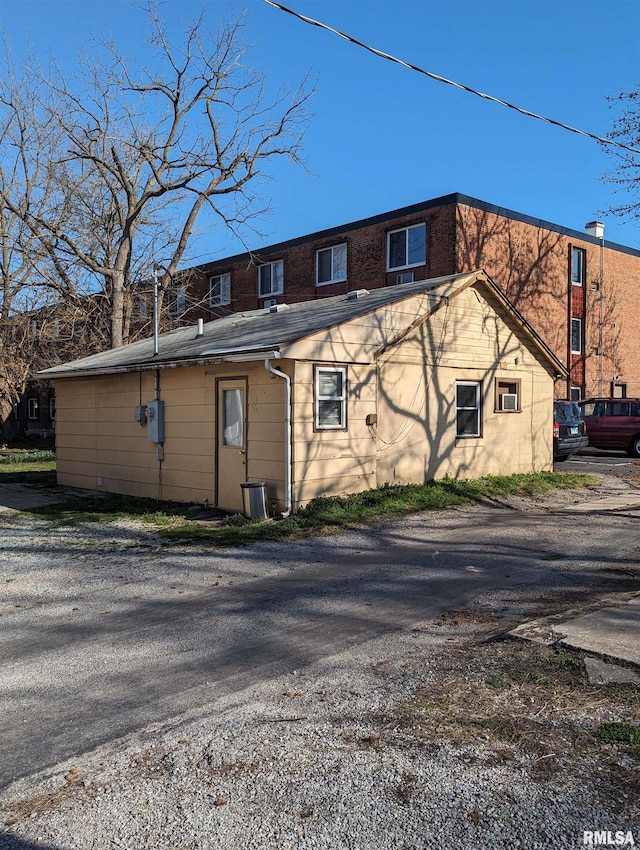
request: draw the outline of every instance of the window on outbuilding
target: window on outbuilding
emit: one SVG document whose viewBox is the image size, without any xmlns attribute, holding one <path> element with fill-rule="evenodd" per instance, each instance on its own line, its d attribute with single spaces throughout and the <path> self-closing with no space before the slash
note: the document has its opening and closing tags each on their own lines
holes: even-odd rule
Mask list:
<svg viewBox="0 0 640 850">
<path fill-rule="evenodd" d="M 315 366 L 314 374 L 315 428 L 319 430 L 346 430 L 347 424 L 346 387 L 347 380 L 345 367 L 329 367 Z"/>
<path fill-rule="evenodd" d="M 521 410 L 520 383 L 519 379 L 512 380 L 496 379 L 495 384 L 495 412 L 517 412 Z"/>
<path fill-rule="evenodd" d="M 474 382 L 458 381 L 455 386 L 456 394 L 456 437 L 476 437 L 481 436 L 481 382 Z"/>
</svg>

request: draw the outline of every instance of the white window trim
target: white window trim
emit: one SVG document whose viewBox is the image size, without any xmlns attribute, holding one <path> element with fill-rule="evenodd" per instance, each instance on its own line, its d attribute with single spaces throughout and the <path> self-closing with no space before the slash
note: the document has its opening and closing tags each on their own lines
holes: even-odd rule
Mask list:
<svg viewBox="0 0 640 850">
<path fill-rule="evenodd" d="M 346 367 L 322 366 L 316 366 L 314 369 L 314 425 L 316 430 L 347 430 L 347 372 Z M 334 396 L 320 396 L 319 378 L 321 373 L 328 373 L 340 373 L 342 376 L 342 394 Z M 341 401 L 341 407 L 340 424 L 320 424 L 320 401 L 330 401 Z"/>
<path fill-rule="evenodd" d="M 275 295 L 279 295 L 283 293 L 283 283 L 284 277 L 283 272 L 280 276 L 280 287 L 277 289 L 271 289 L 267 292 L 261 292 L 261 270 L 267 267 L 271 267 L 271 272 L 270 276 L 272 287 L 275 277 L 272 270 L 278 265 L 281 265 L 283 270 L 283 260 L 279 259 L 270 263 L 264 263 L 258 267 L 258 297 L 262 299 L 271 297 Z"/>
<path fill-rule="evenodd" d="M 212 275 L 209 279 L 209 303 L 210 307 L 228 306 L 231 302 L 230 283 L 230 272 L 217 275 Z M 219 295 L 214 297 L 213 293 L 214 281 L 219 281 Z"/>
<path fill-rule="evenodd" d="M 415 224 L 396 229 L 387 233 L 387 271 L 391 272 L 418 267 L 426 264 L 426 222 L 420 222 Z M 408 258 L 408 235 L 409 231 L 418 227 L 425 228 L 425 256 L 420 262 L 414 263 L 409 263 L 398 266 L 390 266 L 390 241 L 392 235 L 403 231 L 406 233 L 405 240 L 405 257 Z"/>
<path fill-rule="evenodd" d="M 28 398 L 28 410 L 27 417 L 29 421 L 35 421 L 39 420 L 39 399 L 35 397 Z"/>
<path fill-rule="evenodd" d="M 582 354 L 582 319 L 577 317 L 572 317 L 571 322 L 571 354 Z M 578 322 L 580 327 L 579 340 L 579 348 L 574 350 L 573 342 L 574 334 L 573 330 L 574 322 Z"/>
<path fill-rule="evenodd" d="M 482 420 L 481 422 L 482 410 L 481 402 L 482 396 L 481 381 L 455 381 L 455 404 L 456 418 L 455 422 L 456 432 L 456 439 L 480 438 L 482 435 Z M 473 434 L 464 434 L 458 433 L 458 412 L 462 410 L 473 410 L 477 412 L 477 432 Z M 476 404 L 472 407 L 459 407 L 458 402 L 457 391 L 459 386 L 470 386 L 476 388 Z"/>
<path fill-rule="evenodd" d="M 316 250 L 316 286 L 324 286 L 346 281 L 348 272 L 341 276 L 334 276 L 334 251 L 339 248 L 345 248 L 345 257 L 347 253 L 347 243 L 340 243 L 340 244 Z M 320 265 L 320 254 L 328 251 L 331 251 L 331 277 L 329 280 L 321 281 L 319 279 Z M 347 266 L 345 261 L 345 271 Z"/>
</svg>

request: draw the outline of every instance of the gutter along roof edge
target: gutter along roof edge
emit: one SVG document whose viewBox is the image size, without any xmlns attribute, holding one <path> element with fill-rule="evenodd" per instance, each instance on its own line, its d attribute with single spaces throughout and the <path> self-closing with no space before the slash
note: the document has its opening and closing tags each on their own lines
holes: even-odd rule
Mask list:
<svg viewBox="0 0 640 850">
<path fill-rule="evenodd" d="M 169 360 L 124 364 L 109 367 L 102 366 L 91 369 L 68 370 L 52 369 L 37 373 L 42 377 L 54 380 L 82 378 L 119 374 L 125 374 L 198 366 L 208 366 L 229 363 L 260 361 L 266 359 L 281 359 L 280 351 L 275 349 L 262 349 L 257 351 L 243 352 L 212 353 L 206 357 L 204 351 L 200 356 L 181 359 L 176 358 Z"/>
</svg>

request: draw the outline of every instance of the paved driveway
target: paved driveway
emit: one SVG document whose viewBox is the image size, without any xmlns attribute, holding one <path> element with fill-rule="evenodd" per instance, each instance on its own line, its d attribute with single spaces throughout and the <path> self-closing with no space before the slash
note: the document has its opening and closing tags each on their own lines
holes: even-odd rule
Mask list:
<svg viewBox="0 0 640 850">
<path fill-rule="evenodd" d="M 637 590 L 638 510 L 607 512 L 596 507 L 573 513 L 529 505 L 527 511 L 496 505 L 425 514 L 347 535 L 214 552 L 162 546 L 155 536 L 124 527 L 51 528 L 20 514 L 0 515 L 1 566 L 0 571 L 0 692 L 4 709 L 0 716 L 0 785 L 128 732 L 189 711 L 200 712 L 216 699 L 278 674 L 289 672 L 383 634 L 436 621 L 447 609 L 499 610 L 505 622 L 564 607 L 604 590 Z"/>
</svg>

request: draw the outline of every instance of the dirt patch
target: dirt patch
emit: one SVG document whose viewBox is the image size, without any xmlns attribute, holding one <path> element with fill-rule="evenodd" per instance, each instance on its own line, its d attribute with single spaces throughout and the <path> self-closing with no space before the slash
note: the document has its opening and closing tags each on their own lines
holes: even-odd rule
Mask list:
<svg viewBox="0 0 640 850">
<path fill-rule="evenodd" d="M 531 778 L 538 782 L 557 781 L 583 773 L 591 776 L 596 764 L 606 795 L 626 807 L 630 799 L 640 800 L 640 747 L 634 744 L 635 736 L 630 736 L 630 742 L 612 740 L 601 732 L 613 724 L 640 732 L 640 686 L 631 684 L 592 685 L 588 682 L 582 653 L 507 639 L 501 639 L 454 649 L 429 683 L 422 686 L 412 699 L 397 706 L 396 724 L 400 720 L 403 733 L 408 734 L 418 743 L 432 746 L 445 741 L 460 747 L 481 745 L 486 757 L 501 761 L 526 758 Z"/>
<path fill-rule="evenodd" d="M 64 778 L 64 785 L 51 791 L 13 802 L 8 808 L 8 816 L 3 822 L 7 828 L 34 816 L 40 816 L 59 809 L 72 799 L 80 795 L 87 795 L 87 791 L 81 779 L 79 769 L 72 769 Z"/>
</svg>

